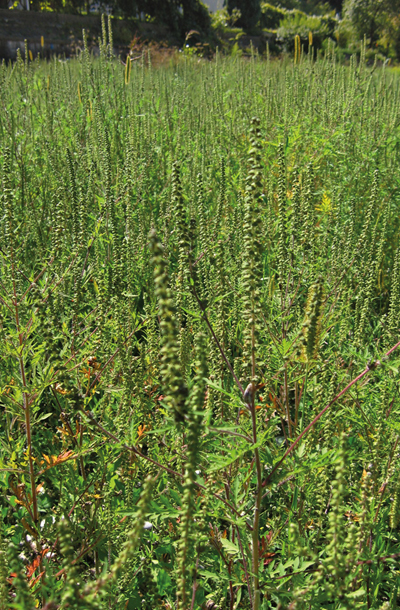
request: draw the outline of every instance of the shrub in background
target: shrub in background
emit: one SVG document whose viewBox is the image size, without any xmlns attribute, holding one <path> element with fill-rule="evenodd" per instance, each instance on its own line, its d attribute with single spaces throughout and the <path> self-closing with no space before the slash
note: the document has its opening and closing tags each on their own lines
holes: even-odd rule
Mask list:
<svg viewBox="0 0 400 610">
<path fill-rule="evenodd" d="M 279 26 L 281 20 L 286 16 L 287 12 L 286 10 L 280 7 L 272 5 L 268 3 L 263 3 L 261 6 L 260 27 L 268 29 L 277 29 Z"/>
<path fill-rule="evenodd" d="M 211 16 L 212 29 L 218 38 L 218 45 L 223 49 L 231 53 L 235 54 L 238 49 L 239 40 L 244 34 L 244 30 L 236 25 L 241 16 L 239 9 L 234 9 L 230 15 L 226 7 L 213 13 Z M 236 52 L 234 49 L 236 44 Z"/>
<path fill-rule="evenodd" d="M 296 35 L 300 37 L 301 43 L 307 51 L 309 43 L 309 33 L 312 33 L 313 46 L 317 49 L 322 47 L 323 41 L 333 36 L 337 20 L 330 16 L 320 17 L 307 15 L 300 11 L 295 10 L 291 12 L 281 21 L 280 26 L 277 32 L 277 40 L 282 44 L 286 51 L 292 51 L 294 47 L 294 40 Z"/>
<path fill-rule="evenodd" d="M 319 0 L 268 0 L 268 2 L 271 6 L 285 10 L 299 10 L 311 15 L 324 15 L 334 11 L 336 12 L 341 10 L 341 0 L 330 0 L 330 2 L 322 2 Z M 261 10 L 263 5 L 266 2 L 261 2 Z"/>
<path fill-rule="evenodd" d="M 354 32 L 351 24 L 348 19 L 342 19 L 337 25 L 334 35 L 339 48 L 346 49 L 354 38 Z"/>
</svg>

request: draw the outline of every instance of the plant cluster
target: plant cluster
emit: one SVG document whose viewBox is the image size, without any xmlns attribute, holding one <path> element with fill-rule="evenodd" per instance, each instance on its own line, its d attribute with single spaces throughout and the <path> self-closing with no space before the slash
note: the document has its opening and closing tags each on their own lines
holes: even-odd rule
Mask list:
<svg viewBox="0 0 400 610">
<path fill-rule="evenodd" d="M 251 9 L 250 3 L 237 0 L 231 0 L 224 9 L 216 12 L 212 17 L 212 26 L 217 35 L 224 41 L 227 37 L 232 41 L 240 39 L 246 33 L 256 34 L 268 42 L 270 51 L 277 55 L 293 51 L 294 39 L 298 35 L 305 52 L 308 52 L 310 35 L 314 50 L 326 49 L 328 44 L 335 45 L 338 57 L 349 59 L 351 55 L 362 52 L 362 42 L 365 36 L 369 49 L 368 59 L 373 61 L 374 57 L 381 60 L 400 58 L 399 15 L 399 0 L 345 0 L 342 7 L 342 1 L 326 3 L 310 1 L 292 0 L 261 2 Z"/>
<path fill-rule="evenodd" d="M 0 65 L 0 444 L 0 609 L 122 609 L 149 608 L 208 609 L 354 610 L 395 608 L 400 602 L 399 373 L 400 256 L 399 252 L 400 80 L 353 57 L 349 67 L 339 66 L 331 50 L 315 61 L 312 54 L 297 53 L 296 61 L 275 62 L 217 56 L 213 62 L 188 57 L 155 70 L 149 54 L 123 65 L 113 59 L 111 33 L 105 23 L 99 59 L 93 58 L 86 47 L 77 60 L 30 61 L 19 54 L 15 65 Z"/>
</svg>

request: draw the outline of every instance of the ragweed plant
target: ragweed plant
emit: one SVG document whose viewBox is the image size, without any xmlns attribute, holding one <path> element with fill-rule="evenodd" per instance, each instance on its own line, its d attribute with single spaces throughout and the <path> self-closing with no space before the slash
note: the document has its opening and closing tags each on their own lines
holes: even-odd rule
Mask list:
<svg viewBox="0 0 400 610">
<path fill-rule="evenodd" d="M 187 404 L 188 389 L 182 374 L 179 353 L 179 331 L 177 325 L 176 311 L 171 290 L 168 285 L 167 264 L 163 256 L 162 246 L 153 230 L 150 235 L 152 254 L 152 261 L 155 269 L 154 271 L 155 293 L 158 299 L 161 321 L 160 325 L 161 329 L 161 373 L 165 389 L 168 390 L 168 400 L 177 423 L 183 420 L 188 411 Z"/>
<path fill-rule="evenodd" d="M 304 319 L 302 325 L 302 333 L 300 341 L 301 349 L 300 353 L 303 361 L 308 362 L 317 357 L 319 345 L 321 337 L 321 324 L 323 313 L 323 282 L 320 277 L 311 287 L 309 290 L 305 311 Z"/>
<path fill-rule="evenodd" d="M 363 610 L 398 607 L 399 488 L 398 379 L 399 250 L 400 80 L 386 68 L 367 66 L 365 48 L 344 67 L 335 60 L 331 44 L 323 56 L 305 55 L 296 41 L 295 62 L 281 64 L 252 53 L 250 58 L 216 56 L 214 61 L 174 56 L 168 66 L 157 67 L 151 50 L 122 64 L 114 59 L 111 22 L 103 18 L 99 58 L 91 56 L 86 33 L 82 54 L 69 62 L 33 60 L 20 51 L 14 65 L 0 65 L 0 508 L 3 526 L 0 553 L 0 607 L 129 609 L 162 607 L 198 610 L 206 608 Z"/>
</svg>

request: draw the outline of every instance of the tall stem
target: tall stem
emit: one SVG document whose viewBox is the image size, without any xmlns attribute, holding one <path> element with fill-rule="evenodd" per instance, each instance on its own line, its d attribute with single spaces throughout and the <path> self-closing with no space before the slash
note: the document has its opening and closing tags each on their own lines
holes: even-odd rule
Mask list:
<svg viewBox="0 0 400 610">
<path fill-rule="evenodd" d="M 381 361 L 378 360 L 367 365 L 367 366 L 359 375 L 346 385 L 346 387 L 340 392 L 322 409 L 308 426 L 301 432 L 292 444 L 286 451 L 282 458 L 275 465 L 263 483 L 263 487 L 269 484 L 277 470 L 285 460 L 293 451 L 305 435 L 309 432 L 332 405 L 340 398 L 354 385 L 360 381 L 369 372 L 381 366 L 382 360 L 386 360 L 392 353 L 400 347 L 400 341 L 398 341 L 392 348 L 385 353 Z"/>
<path fill-rule="evenodd" d="M 300 422 L 300 431 L 303 427 L 304 416 L 305 410 L 306 397 L 309 367 L 309 363 L 307 363 L 306 368 L 306 373 L 304 387 L 302 404 Z"/>
<path fill-rule="evenodd" d="M 36 524 L 38 520 L 38 516 L 37 499 L 35 477 L 33 464 L 32 451 L 31 426 L 30 415 L 30 406 L 29 397 L 26 388 L 26 376 L 23 357 L 23 348 L 24 344 L 23 335 L 20 328 L 19 312 L 15 278 L 15 272 L 13 252 L 11 248 L 12 279 L 15 316 L 15 321 L 17 329 L 20 352 L 18 358 L 22 383 L 23 385 L 23 405 L 25 417 L 25 422 L 28 458 L 31 487 L 33 514 L 33 518 Z"/>
<path fill-rule="evenodd" d="M 288 385 L 287 366 L 287 362 L 285 360 L 284 367 L 284 389 L 285 395 L 284 399 L 286 415 L 288 428 L 288 433 L 290 438 L 292 438 L 292 431 L 291 426 L 290 411 L 289 404 Z"/>
<path fill-rule="evenodd" d="M 259 572 L 259 522 L 262 493 L 262 476 L 261 465 L 258 448 L 254 448 L 254 454 L 256 467 L 257 481 L 257 487 L 255 495 L 255 502 L 253 526 L 252 537 L 252 551 L 253 575 L 253 589 L 254 593 L 253 608 L 254 610 L 258 610 L 260 605 Z M 253 441 L 255 445 L 257 442 L 256 416 L 254 400 L 254 392 L 253 394 L 251 408 L 252 415 Z"/>
<path fill-rule="evenodd" d="M 242 557 L 242 561 L 246 579 L 249 596 L 251 610 L 253 610 L 253 602 L 251 592 L 250 582 L 247 568 L 247 564 L 245 555 L 243 547 L 241 540 L 239 528 L 236 525 L 237 536 L 238 542 Z"/>
<path fill-rule="evenodd" d="M 259 573 L 259 521 L 262 496 L 262 477 L 261 464 L 258 447 L 254 448 L 254 455 L 256 467 L 257 485 L 255 496 L 254 518 L 253 522 L 252 541 L 253 594 L 253 610 L 259 610 L 260 604 Z M 253 391 L 251 393 L 251 402 L 252 432 L 253 445 L 257 445 L 257 425 L 255 403 L 255 397 L 256 387 L 253 380 Z M 252 380 L 255 379 L 256 372 L 255 351 L 255 328 L 253 323 L 252 330 Z"/>
</svg>

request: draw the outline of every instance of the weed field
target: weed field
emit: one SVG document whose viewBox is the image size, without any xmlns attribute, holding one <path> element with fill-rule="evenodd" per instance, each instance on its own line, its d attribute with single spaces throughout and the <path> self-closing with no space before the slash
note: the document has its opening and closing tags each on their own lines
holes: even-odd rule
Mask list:
<svg viewBox="0 0 400 610">
<path fill-rule="evenodd" d="M 15 64 L 0 66 L 0 531 L 0 610 L 65 609 L 289 610 L 392 609 L 400 605 L 400 398 L 399 394 L 400 338 L 400 76 L 353 58 L 348 66 L 339 65 L 331 51 L 315 60 L 311 53 L 298 61 L 216 56 L 212 62 L 186 55 L 156 69 L 147 53 L 124 64 L 113 56 L 104 35 L 100 58 L 92 59 L 87 48 L 76 60 L 29 61 L 20 55 Z"/>
</svg>

